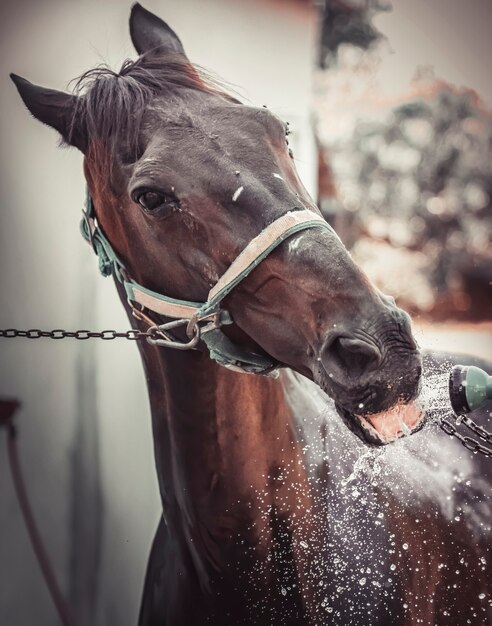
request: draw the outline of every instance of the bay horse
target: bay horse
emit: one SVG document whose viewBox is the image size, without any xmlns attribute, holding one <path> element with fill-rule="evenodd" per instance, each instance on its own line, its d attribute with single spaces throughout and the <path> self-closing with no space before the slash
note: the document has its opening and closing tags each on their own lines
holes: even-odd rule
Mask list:
<svg viewBox="0 0 492 626">
<path fill-rule="evenodd" d="M 125 62 L 119 73 L 99 68 L 83 75 L 74 94 L 47 89 L 11 75 L 23 101 L 35 118 L 59 131 L 64 142 L 82 151 L 89 197 L 83 232 L 99 256 L 101 272 L 113 275 L 121 301 L 135 330 L 149 334 L 149 342 L 139 342 L 151 406 L 155 459 L 163 510 L 149 559 L 139 619 L 140 626 L 179 625 L 450 624 L 484 624 L 488 547 L 485 522 L 488 504 L 479 498 L 488 485 L 451 441 L 430 428 L 383 448 L 378 447 L 422 428 L 424 415 L 415 402 L 421 384 L 422 356 L 413 337 L 408 315 L 372 286 L 321 215 L 299 180 L 286 140 L 286 125 L 268 110 L 242 104 L 190 62 L 177 35 L 162 20 L 135 3 L 130 16 L 130 34 L 139 59 Z M 474 506 L 477 497 L 485 509 Z"/>
</svg>

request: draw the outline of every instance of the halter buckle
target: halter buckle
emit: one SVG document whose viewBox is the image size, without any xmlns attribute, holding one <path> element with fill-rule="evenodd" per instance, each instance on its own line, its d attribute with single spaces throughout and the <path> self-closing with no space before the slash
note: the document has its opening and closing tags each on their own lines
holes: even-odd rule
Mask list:
<svg viewBox="0 0 492 626">
<path fill-rule="evenodd" d="M 155 322 L 148 316 L 143 312 L 143 305 L 141 309 L 136 307 L 133 301 L 127 299 L 127 303 L 129 304 L 131 310 L 132 316 L 136 319 L 145 323 L 150 327 L 148 328 L 155 326 Z"/>
<path fill-rule="evenodd" d="M 202 335 L 213 330 L 220 328 L 225 323 L 223 319 L 225 311 L 217 310 L 203 316 L 197 311 L 188 322 L 186 330 L 188 337 L 193 337 L 195 333 L 195 329 L 199 327 L 200 335 Z M 209 322 L 202 326 L 198 326 L 200 322 Z"/>
</svg>

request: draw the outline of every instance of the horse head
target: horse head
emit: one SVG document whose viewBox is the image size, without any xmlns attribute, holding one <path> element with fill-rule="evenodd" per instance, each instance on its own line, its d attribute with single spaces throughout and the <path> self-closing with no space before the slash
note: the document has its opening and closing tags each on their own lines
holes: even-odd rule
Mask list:
<svg viewBox="0 0 492 626">
<path fill-rule="evenodd" d="M 265 228 L 287 212 L 304 211 L 320 214 L 298 177 L 286 136 L 289 127 L 267 109 L 243 105 L 188 61 L 179 38 L 164 22 L 137 4 L 132 9 L 129 28 L 139 59 L 124 64 L 119 74 L 103 69 L 89 71 L 79 83 L 81 90 L 71 94 L 39 87 L 17 76 L 12 77 L 26 106 L 37 119 L 58 130 L 65 142 L 80 149 L 84 155 L 84 169 L 100 227 L 133 279 L 152 291 L 200 303 L 241 251 Z M 421 414 L 409 406 L 418 392 L 422 360 L 411 332 L 409 316 L 395 305 L 394 300 L 381 294 L 358 268 L 333 229 L 309 228 L 287 238 L 229 293 L 223 303 L 235 322 L 223 330 L 234 344 L 269 358 L 276 365 L 287 366 L 312 379 L 334 399 L 346 424 L 368 443 L 382 444 L 421 426 Z"/>
</svg>

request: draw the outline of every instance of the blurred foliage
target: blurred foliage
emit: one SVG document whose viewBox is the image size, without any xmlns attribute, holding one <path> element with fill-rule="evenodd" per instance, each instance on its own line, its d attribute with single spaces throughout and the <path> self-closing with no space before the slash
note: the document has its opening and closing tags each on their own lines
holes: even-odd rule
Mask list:
<svg viewBox="0 0 492 626">
<path fill-rule="evenodd" d="M 339 47 L 344 44 L 351 44 L 365 50 L 382 37 L 381 33 L 373 26 L 372 21 L 375 14 L 382 11 L 387 11 L 391 9 L 391 1 L 379 0 L 325 0 L 321 16 L 321 34 L 319 58 L 319 66 L 324 69 L 336 64 L 337 56 Z"/>
<path fill-rule="evenodd" d="M 383 36 L 372 27 L 371 21 L 376 12 L 390 8 L 378 0 L 352 2 L 329 0 L 324 5 L 322 54 L 326 70 L 318 72 L 315 96 L 315 116 L 320 148 L 320 183 L 319 204 L 327 219 L 334 224 L 342 239 L 376 284 L 396 297 L 411 312 L 442 318 L 450 317 L 467 319 L 492 318 L 492 118 L 474 91 L 457 88 L 436 78 L 431 67 L 420 67 L 408 94 L 395 104 L 385 103 L 378 90 L 377 69 L 384 50 Z"/>
<path fill-rule="evenodd" d="M 490 315 L 490 299 L 492 279 L 492 119 L 478 106 L 476 96 L 471 92 L 459 92 L 440 84 L 432 97 L 415 99 L 388 110 L 381 119 L 358 121 L 351 137 L 340 150 L 330 153 L 334 172 L 350 172 L 350 176 L 343 176 L 343 206 L 336 215 L 336 226 L 358 259 L 369 267 L 374 279 L 397 295 L 413 310 L 441 314 L 452 309 L 472 317 Z M 401 249 L 399 254 L 391 253 L 390 248 Z"/>
</svg>

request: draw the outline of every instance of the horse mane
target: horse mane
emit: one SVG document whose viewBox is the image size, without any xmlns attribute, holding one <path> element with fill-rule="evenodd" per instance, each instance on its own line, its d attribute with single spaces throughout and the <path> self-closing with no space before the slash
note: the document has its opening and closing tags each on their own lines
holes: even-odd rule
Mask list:
<svg viewBox="0 0 492 626">
<path fill-rule="evenodd" d="M 182 54 L 160 53 L 157 49 L 144 54 L 134 61 L 126 59 L 118 73 L 105 64 L 89 70 L 74 80 L 74 94 L 78 96 L 73 113 L 68 140 L 69 144 L 77 129 L 83 129 L 85 136 L 97 140 L 112 151 L 117 137 L 125 136 L 129 153 L 135 157 L 138 153 L 138 138 L 146 106 L 156 95 L 164 95 L 169 98 L 186 97 L 187 90 L 216 94 L 232 102 L 240 102 L 229 93 L 225 84 L 201 68 L 193 64 Z"/>
</svg>

